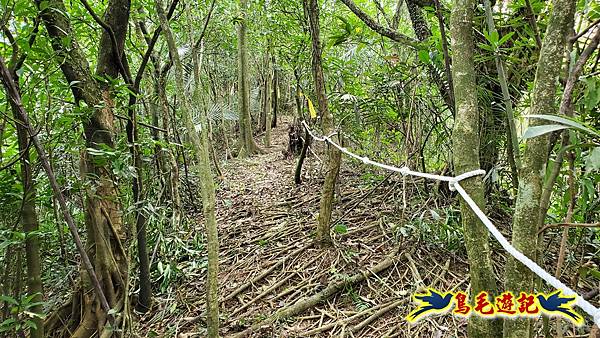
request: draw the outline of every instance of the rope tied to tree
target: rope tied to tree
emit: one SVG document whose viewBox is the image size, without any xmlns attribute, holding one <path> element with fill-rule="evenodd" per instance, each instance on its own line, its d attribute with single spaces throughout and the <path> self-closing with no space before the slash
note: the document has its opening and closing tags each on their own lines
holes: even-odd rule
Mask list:
<svg viewBox="0 0 600 338">
<path fill-rule="evenodd" d="M 460 184 L 461 181 L 477 176 L 485 175 L 486 171 L 479 169 L 467 172 L 454 177 L 433 174 L 414 171 L 405 166 L 399 168 L 394 166 L 381 163 L 371 160 L 367 157 L 360 156 L 352 152 L 332 141 L 329 136 L 324 136 L 320 137 L 314 134 L 306 122 L 302 121 L 303 126 L 307 131 L 315 140 L 327 143 L 338 149 L 343 153 L 364 163 L 402 174 L 404 176 L 414 176 L 429 179 L 448 182 L 450 190 L 458 192 L 475 214 L 481 221 L 492 235 L 508 253 L 554 288 L 561 291 L 566 296 L 574 296 L 576 305 L 593 318 L 593 321 L 600 326 L 600 310 L 555 277 L 546 271 L 536 263 L 513 246 L 509 242 L 500 232 Z"/>
</svg>

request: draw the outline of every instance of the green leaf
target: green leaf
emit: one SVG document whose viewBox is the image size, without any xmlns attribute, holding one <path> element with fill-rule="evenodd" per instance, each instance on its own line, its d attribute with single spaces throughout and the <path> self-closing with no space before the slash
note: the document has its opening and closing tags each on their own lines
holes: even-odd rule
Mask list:
<svg viewBox="0 0 600 338">
<path fill-rule="evenodd" d="M 591 267 L 583 266 L 578 269 L 579 271 L 580 277 L 584 278 L 588 276 L 589 275 L 597 279 L 600 279 L 600 271 Z"/>
<path fill-rule="evenodd" d="M 497 31 L 495 29 L 490 36 L 490 41 L 495 45 L 499 45 L 498 40 L 499 42 L 499 35 Z"/>
<path fill-rule="evenodd" d="M 4 332 L 12 329 L 12 328 L 16 322 L 17 321 L 13 318 L 10 318 L 0 323 L 0 332 Z"/>
<path fill-rule="evenodd" d="M 596 136 L 600 137 L 600 133 L 597 131 L 585 126 L 578 122 L 560 116 L 552 115 L 538 115 L 535 114 L 531 115 L 527 115 L 523 117 L 528 118 L 538 118 L 560 123 L 580 130 Z"/>
<path fill-rule="evenodd" d="M 591 77 L 583 79 L 586 85 L 583 98 L 584 106 L 587 111 L 590 111 L 600 103 L 600 90 L 598 89 L 600 80 L 594 77 Z"/>
<path fill-rule="evenodd" d="M 479 48 L 492 52 L 496 51 L 494 49 L 494 48 L 486 44 L 480 43 L 478 45 Z"/>
<path fill-rule="evenodd" d="M 418 56 L 420 61 L 427 64 L 430 63 L 430 59 L 429 54 L 427 50 L 419 50 L 418 52 Z"/>
<path fill-rule="evenodd" d="M 37 329 L 37 324 L 34 322 L 30 320 L 26 320 L 25 323 L 25 327 L 28 328 Z"/>
<path fill-rule="evenodd" d="M 526 139 L 535 137 L 539 136 L 556 131 L 566 129 L 570 127 L 563 125 L 552 124 L 552 125 L 533 126 L 528 128 L 524 133 L 522 137 L 522 139 Z"/>
<path fill-rule="evenodd" d="M 600 147 L 595 147 L 590 153 L 587 157 L 586 160 L 586 171 L 589 172 L 595 170 L 599 170 L 600 168 Z"/>
<path fill-rule="evenodd" d="M 18 301 L 15 299 L 9 296 L 4 295 L 0 295 L 0 301 L 3 301 L 10 304 L 15 305 L 19 305 Z"/>
<path fill-rule="evenodd" d="M 342 223 L 338 224 L 336 224 L 335 228 L 334 226 L 334 231 L 339 234 L 344 234 L 348 232 L 346 225 Z"/>
<path fill-rule="evenodd" d="M 509 32 L 501 38 L 498 42 L 498 47 L 502 46 L 503 44 L 513 36 L 514 32 Z"/>
</svg>

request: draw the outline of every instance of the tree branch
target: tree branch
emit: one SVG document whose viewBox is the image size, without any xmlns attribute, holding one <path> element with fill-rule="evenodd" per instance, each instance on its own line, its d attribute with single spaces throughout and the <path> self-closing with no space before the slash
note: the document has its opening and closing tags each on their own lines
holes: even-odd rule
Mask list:
<svg viewBox="0 0 600 338">
<path fill-rule="evenodd" d="M 599 25 L 600 23 L 600 19 L 597 19 L 596 21 L 576 35 L 569 39 L 571 41 L 569 42 L 574 42 L 584 35 L 591 29 Z"/>
<path fill-rule="evenodd" d="M 193 48 L 194 48 L 193 51 L 197 50 L 199 47 L 205 35 L 214 7 L 216 0 L 212 0 L 211 5 L 208 12 L 200 35 L 195 44 Z"/>
<path fill-rule="evenodd" d="M 162 29 L 160 25 L 154 32 L 149 44 L 146 52 L 142 59 L 142 60 L 134 81 L 134 87 L 139 88 L 143 75 L 146 66 L 149 61 L 151 55 L 154 47 L 160 35 Z M 167 20 L 172 17 L 179 0 L 173 0 L 169 8 L 167 15 Z"/>
<path fill-rule="evenodd" d="M 600 227 L 600 223 L 557 223 L 553 224 L 548 224 L 541 228 L 538 232 L 539 235 L 548 229 L 558 227 L 576 227 L 595 228 Z"/>
<path fill-rule="evenodd" d="M 370 28 L 374 31 L 394 41 L 398 42 L 403 43 L 416 49 L 418 45 L 418 41 L 406 35 L 399 33 L 398 32 L 382 26 L 376 22 L 371 18 L 364 12 L 356 6 L 352 0 L 341 0 L 350 10 Z"/>
<path fill-rule="evenodd" d="M 112 28 L 107 24 L 99 17 L 97 15 L 86 0 L 79 0 L 85 8 L 92 17 L 108 34 L 110 38 L 112 50 L 115 57 L 115 62 L 116 62 L 125 81 L 130 87 L 132 87 L 133 83 L 129 72 L 123 64 L 122 59 L 122 55 L 125 53 L 120 53 L 117 40 L 114 32 Z M 131 89 L 135 92 L 135 88 L 132 88 Z"/>
</svg>

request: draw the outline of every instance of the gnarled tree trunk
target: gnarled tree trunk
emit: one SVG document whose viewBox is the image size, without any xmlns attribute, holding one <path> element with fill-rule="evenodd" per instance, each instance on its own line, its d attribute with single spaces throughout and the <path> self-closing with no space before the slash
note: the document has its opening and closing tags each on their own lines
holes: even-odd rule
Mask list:
<svg viewBox="0 0 600 338">
<path fill-rule="evenodd" d="M 96 149 L 94 153 L 82 152 L 81 163 L 82 175 L 87 183 L 85 214 L 87 237 L 86 249 L 107 299 L 109 307 L 118 315 L 124 310 L 127 299 L 128 261 L 122 243 L 126 237 L 126 232 L 122 222 L 121 208 L 118 202 L 117 189 L 111 177 L 111 168 L 98 159 L 104 150 L 114 148 L 114 104 L 111 98 L 110 88 L 100 85 L 94 76 L 115 78 L 120 74 L 117 62 L 122 56 L 125 35 L 127 28 L 130 4 L 128 0 L 110 0 L 105 15 L 105 22 L 112 27 L 118 45 L 115 52 L 108 34 L 104 32 L 100 43 L 96 75 L 92 74 L 86 56 L 80 47 L 72 31 L 67 11 L 62 0 L 35 0 L 56 54 L 57 60 L 66 79 L 70 83 L 75 100 L 79 105 L 84 101 L 90 112 L 82 121 L 87 149 Z M 98 332 L 110 335 L 106 327 L 108 315 L 100 305 L 86 270 L 81 268 L 81 278 L 79 287 L 73 294 L 73 310 L 69 317 L 54 321 L 48 331 L 59 336 L 64 325 L 61 321 L 67 321 L 71 337 L 90 337 Z"/>
</svg>

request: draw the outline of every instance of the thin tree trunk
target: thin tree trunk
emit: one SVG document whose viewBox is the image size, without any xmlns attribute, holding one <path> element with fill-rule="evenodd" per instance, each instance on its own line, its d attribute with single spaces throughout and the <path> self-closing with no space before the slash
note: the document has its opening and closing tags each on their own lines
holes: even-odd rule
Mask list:
<svg viewBox="0 0 600 338">
<path fill-rule="evenodd" d="M 248 65 L 248 53 L 246 44 L 247 16 L 247 0 L 239 0 L 239 4 L 242 16 L 237 24 L 238 50 L 238 103 L 239 115 L 240 135 L 239 142 L 240 150 L 238 156 L 244 157 L 258 153 L 259 150 L 252 136 L 252 128 L 249 101 Z"/>
<path fill-rule="evenodd" d="M 149 256 L 148 254 L 146 232 L 146 217 L 141 210 L 142 206 L 144 186 L 143 179 L 143 171 L 142 156 L 140 150 L 138 139 L 137 112 L 136 106 L 137 96 L 134 92 L 135 88 L 131 88 L 131 84 L 129 84 L 132 91 L 129 96 L 128 111 L 128 118 L 126 128 L 127 138 L 135 172 L 136 173 L 132 179 L 132 192 L 134 204 L 134 211 L 135 227 L 137 243 L 136 242 L 139 264 L 139 285 L 140 289 L 136 306 L 137 310 L 143 313 L 147 312 L 151 307 L 152 290 L 150 276 Z"/>
<path fill-rule="evenodd" d="M 179 177 L 179 168 L 177 159 L 170 143 L 172 139 L 171 130 L 172 126 L 166 90 L 166 74 L 169 68 L 165 66 L 160 72 L 160 76 L 158 76 L 157 92 L 162 120 L 162 127 L 165 131 L 164 140 L 167 145 L 162 151 L 162 155 L 166 172 L 162 174 L 168 178 L 169 194 L 172 209 L 171 223 L 173 229 L 179 229 L 181 222 L 182 207 Z"/>
<path fill-rule="evenodd" d="M 0 140 L 3 140 L 4 138 L 3 136 L 4 134 L 7 118 L 6 116 L 2 116 L 4 117 L 0 118 Z M 3 156 L 2 145 L 3 147 L 3 142 L 0 142 L 0 163 L 2 163 Z"/>
<path fill-rule="evenodd" d="M 312 138 L 307 130 L 304 131 L 305 136 L 301 151 L 295 170 L 294 180 L 296 185 L 299 185 L 302 181 L 302 170 L 303 164 L 308 152 L 311 142 Z M 294 68 L 294 74 L 296 81 L 296 96 L 295 94 L 296 109 L 297 117 L 293 120 L 297 121 L 293 127 L 302 128 L 298 130 L 303 130 L 304 128 L 299 121 L 305 120 L 302 113 L 302 99 L 300 85 L 300 76 L 298 70 Z"/>
<path fill-rule="evenodd" d="M 272 109 L 271 128 L 276 128 L 278 119 L 279 107 L 279 91 L 280 93 L 279 86 L 279 71 L 276 62 L 276 58 L 274 53 L 272 56 L 273 78 L 272 83 L 273 81 L 272 90 Z"/>
<path fill-rule="evenodd" d="M 263 85 L 261 89 L 260 87 L 259 93 L 260 91 L 260 96 L 261 108 L 259 116 L 259 130 L 261 131 L 265 131 L 266 129 L 266 106 L 265 108 L 267 98 L 266 97 L 266 93 L 267 81 L 266 77 L 268 76 L 263 76 L 262 83 Z M 263 70 L 263 73 L 266 73 L 266 70 Z M 269 68 L 267 67 L 265 66 L 265 68 Z"/>
<path fill-rule="evenodd" d="M 325 92 L 325 84 L 321 60 L 321 50 L 319 16 L 319 8 L 317 0 L 304 0 L 308 1 L 307 6 L 312 44 L 312 68 L 319 111 L 321 119 L 322 130 L 324 134 L 330 134 L 334 129 L 333 116 L 328 108 L 328 104 Z M 321 192 L 320 209 L 316 237 L 316 242 L 321 246 L 330 246 L 333 244 L 330 233 L 330 225 L 332 209 L 336 183 L 341 163 L 341 152 L 334 147 L 328 145 L 327 158 L 327 163 L 325 179 Z M 333 136 L 333 140 L 337 142 L 337 137 Z"/>
<path fill-rule="evenodd" d="M 207 303 L 207 315 L 208 337 L 213 338 L 218 337 L 219 320 L 218 315 L 218 255 L 219 245 L 215 212 L 215 194 L 214 181 L 210 165 L 208 128 L 208 118 L 204 109 L 200 115 L 200 136 L 197 132 L 191 115 L 192 105 L 189 95 L 185 95 L 184 71 L 173 35 L 169 26 L 160 0 L 155 0 L 156 8 L 164 35 L 168 45 L 170 55 L 175 67 L 175 79 L 177 91 L 181 94 L 181 110 L 189 138 L 192 144 L 195 157 L 198 164 L 197 168 L 200 181 L 202 198 L 203 212 L 205 218 L 207 235 L 208 249 Z M 193 47 L 192 52 L 196 87 L 199 82 L 199 66 L 197 49 Z M 188 23 L 191 27 L 192 23 L 188 12 Z"/>
<path fill-rule="evenodd" d="M 273 79 L 271 68 L 269 53 L 271 48 L 269 46 L 267 53 L 265 65 L 265 72 L 264 101 L 265 129 L 265 137 L 264 141 L 265 147 L 271 147 L 271 117 L 272 119 L 271 110 L 271 104 L 272 100 L 271 87 Z"/>
<path fill-rule="evenodd" d="M 448 84 L 448 93 L 449 99 L 453 106 L 455 106 L 455 100 L 453 90 L 454 90 L 453 81 L 451 70 L 451 58 L 448 49 L 448 44 L 446 31 L 444 18 L 442 12 L 441 6 L 439 0 L 434 0 L 434 3 L 440 31 L 445 68 L 444 70 L 445 72 Z"/>
<path fill-rule="evenodd" d="M 537 246 L 537 233 L 541 218 L 540 205 L 543 181 L 548 155 L 548 135 L 527 139 L 523 159 L 523 165 L 519 174 L 519 189 L 514 213 L 512 243 L 517 249 L 535 261 Z M 570 0 L 553 0 L 552 5 L 553 10 L 550 17 L 539 58 L 530 109 L 530 114 L 554 114 L 555 108 L 555 97 L 557 86 L 557 81 L 560 74 L 567 34 L 573 21 L 575 2 Z M 517 261 L 513 257 L 509 257 L 506 268 L 506 289 L 516 294 L 533 291 L 533 273 L 526 267 Z M 509 338 L 531 337 L 532 333 L 531 320 L 523 319 L 515 319 L 504 321 L 504 337 Z M 531 121 L 531 125 L 541 125 L 543 121 L 536 119 Z"/>
<path fill-rule="evenodd" d="M 41 274 L 40 239 L 37 233 L 39 226 L 38 217 L 35 206 L 36 198 L 36 190 L 33 179 L 33 175 L 29 150 L 30 145 L 29 136 L 19 113 L 19 109 L 12 100 L 11 107 L 14 117 L 17 122 L 15 125 L 17 133 L 18 148 L 21 155 L 20 163 L 21 171 L 21 177 L 23 188 L 23 198 L 20 216 L 23 231 L 26 235 L 25 249 L 27 268 L 27 279 L 28 293 L 33 296 L 31 301 L 39 304 L 28 310 L 40 316 L 31 319 L 35 324 L 36 328 L 31 328 L 30 333 L 30 338 L 40 338 L 44 337 L 43 307 L 41 303 L 43 300 L 43 288 Z M 16 72 L 12 72 L 14 83 L 18 84 L 18 78 Z"/>
<path fill-rule="evenodd" d="M 305 137 L 302 149 L 295 170 L 294 181 L 295 179 L 295 184 L 298 185 L 302 182 L 302 168 L 303 164 L 308 152 L 308 150 L 311 144 L 312 138 L 307 130 L 306 132 L 305 130 Z"/>
<path fill-rule="evenodd" d="M 456 0 L 453 5 L 451 16 L 450 30 L 452 37 L 454 92 L 456 107 L 456 118 L 452 137 L 454 152 L 454 166 L 456 174 L 460 174 L 480 168 L 479 157 L 479 126 L 480 114 L 478 106 L 476 76 L 474 61 L 473 16 L 476 4 L 476 0 Z M 485 291 L 493 295 L 497 292 L 491 257 L 488 231 L 478 218 L 464 201 L 461 201 L 461 215 L 465 238 L 465 244 L 469 260 L 472 298 L 480 292 Z M 477 316 L 470 316 L 468 324 L 469 338 L 490 337 L 499 337 L 501 333 L 501 322 L 497 320 L 484 319 Z M 484 187 L 480 176 L 468 179 L 461 184 L 481 209 L 485 209 Z"/>
<path fill-rule="evenodd" d="M 419 41 L 424 42 L 428 40 L 432 35 L 431 31 L 420 7 L 416 0 L 406 0 L 406 4 L 414 31 Z M 428 70 L 429 75 L 432 80 L 437 86 L 439 91 L 447 106 L 454 116 L 454 95 L 450 86 L 451 82 L 450 78 L 446 79 L 446 81 L 441 77 L 434 65 L 431 63 L 426 65 Z"/>
</svg>

